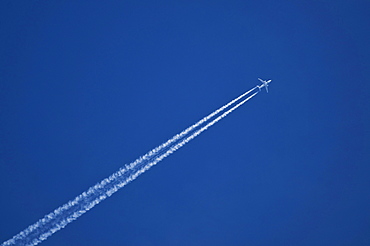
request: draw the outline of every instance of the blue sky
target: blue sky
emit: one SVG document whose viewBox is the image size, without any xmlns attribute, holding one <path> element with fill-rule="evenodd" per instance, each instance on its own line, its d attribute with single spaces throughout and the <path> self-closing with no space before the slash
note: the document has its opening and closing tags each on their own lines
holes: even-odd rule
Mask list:
<svg viewBox="0 0 370 246">
<path fill-rule="evenodd" d="M 0 6 L 0 195 L 0 242 L 8 239 L 49 212 L 73 198 L 89 187 L 187 127 L 225 103 L 258 84 L 257 77 L 273 80 L 268 94 L 260 93 L 245 105 L 82 217 L 48 239 L 43 245 L 370 245 L 370 165 L 369 99 L 370 49 L 369 17 L 370 3 L 366 1 L 317 1 L 301 2 L 264 0 L 258 1 L 129 1 L 47 1 L 1 1 Z"/>
</svg>

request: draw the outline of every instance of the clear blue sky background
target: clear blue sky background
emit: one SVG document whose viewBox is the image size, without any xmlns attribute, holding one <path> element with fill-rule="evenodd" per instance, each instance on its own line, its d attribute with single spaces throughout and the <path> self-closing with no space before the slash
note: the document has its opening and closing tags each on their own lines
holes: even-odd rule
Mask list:
<svg viewBox="0 0 370 246">
<path fill-rule="evenodd" d="M 0 242 L 4 241 L 97 182 L 182 130 L 223 104 L 258 84 L 257 77 L 273 79 L 269 94 L 261 93 L 225 119 L 70 225 L 47 240 L 43 245 L 319 245 L 370 245 L 370 114 L 369 92 L 370 60 L 370 1 L 276 1 L 270 0 L 248 1 L 126 1 L 0 1 L 0 14 Z"/>
</svg>

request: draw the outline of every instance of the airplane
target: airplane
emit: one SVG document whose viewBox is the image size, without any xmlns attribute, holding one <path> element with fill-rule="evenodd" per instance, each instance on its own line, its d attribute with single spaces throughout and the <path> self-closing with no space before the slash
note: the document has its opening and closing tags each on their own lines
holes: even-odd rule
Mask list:
<svg viewBox="0 0 370 246">
<path fill-rule="evenodd" d="M 261 88 L 265 87 L 265 88 L 268 94 L 268 82 L 269 84 L 272 80 L 271 79 L 266 81 L 259 78 L 257 79 L 260 80 L 263 84 L 259 86 L 257 84 L 257 86 L 261 92 Z"/>
</svg>

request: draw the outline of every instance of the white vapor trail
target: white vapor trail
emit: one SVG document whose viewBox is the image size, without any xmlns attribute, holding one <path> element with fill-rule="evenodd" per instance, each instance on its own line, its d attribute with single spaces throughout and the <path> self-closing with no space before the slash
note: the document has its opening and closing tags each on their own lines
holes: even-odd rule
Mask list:
<svg viewBox="0 0 370 246">
<path fill-rule="evenodd" d="M 12 238 L 2 243 L 1 246 L 16 245 L 36 245 L 45 240 L 50 236 L 88 211 L 103 200 L 110 196 L 153 166 L 180 148 L 239 107 L 256 95 L 259 92 L 258 85 L 213 112 L 199 121 L 173 137 L 166 142 L 155 148 L 128 165 L 124 166 L 107 178 L 104 179 L 81 194 L 74 199 L 70 201 L 48 214 L 38 221 L 16 235 Z M 211 121 L 209 120 L 219 114 L 221 114 Z"/>
</svg>

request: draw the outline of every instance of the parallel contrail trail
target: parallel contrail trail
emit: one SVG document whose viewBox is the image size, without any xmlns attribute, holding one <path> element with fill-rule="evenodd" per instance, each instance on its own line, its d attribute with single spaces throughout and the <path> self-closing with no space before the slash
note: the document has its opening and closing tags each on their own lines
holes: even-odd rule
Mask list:
<svg viewBox="0 0 370 246">
<path fill-rule="evenodd" d="M 166 142 L 155 148 L 128 165 L 126 165 L 110 176 L 90 188 L 72 200 L 58 208 L 7 241 L 3 242 L 1 246 L 12 245 L 36 245 L 45 240 L 50 236 L 88 211 L 103 200 L 110 196 L 153 166 L 180 148 L 239 107 L 256 95 L 259 92 L 258 85 L 213 112 L 199 121 L 173 137 Z M 209 120 L 222 112 L 224 112 L 211 121 Z M 228 107 L 232 107 L 226 111 L 225 111 Z"/>
</svg>

